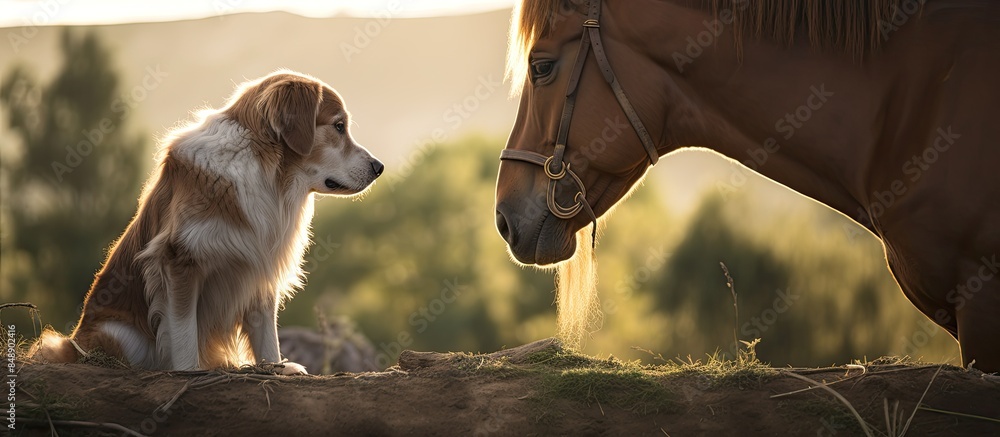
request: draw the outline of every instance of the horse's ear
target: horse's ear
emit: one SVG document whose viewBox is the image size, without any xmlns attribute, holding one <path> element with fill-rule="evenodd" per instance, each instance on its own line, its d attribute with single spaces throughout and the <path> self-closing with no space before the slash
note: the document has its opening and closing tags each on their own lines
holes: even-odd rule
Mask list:
<svg viewBox="0 0 1000 437">
<path fill-rule="evenodd" d="M 258 102 L 266 122 L 277 138 L 292 150 L 301 155 L 306 155 L 310 153 L 315 135 L 317 118 L 321 97 L 321 87 L 318 83 L 284 80 L 268 86 L 263 92 Z"/>
</svg>

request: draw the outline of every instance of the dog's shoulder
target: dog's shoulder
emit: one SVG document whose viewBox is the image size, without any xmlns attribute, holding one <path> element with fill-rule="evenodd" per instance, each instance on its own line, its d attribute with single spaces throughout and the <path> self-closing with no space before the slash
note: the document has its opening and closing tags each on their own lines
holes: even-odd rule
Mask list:
<svg viewBox="0 0 1000 437">
<path fill-rule="evenodd" d="M 168 177 L 160 178 L 170 184 L 174 199 L 190 206 L 186 211 L 199 217 L 219 216 L 240 225 L 247 225 L 247 213 L 255 208 L 248 204 L 264 200 L 267 193 L 273 192 L 269 185 L 273 179 L 273 170 L 268 168 L 268 160 L 261 157 L 266 151 L 249 131 L 223 114 L 214 113 L 203 117 L 201 121 L 176 131 L 168 138 L 162 158 L 163 171 Z"/>
<path fill-rule="evenodd" d="M 166 158 L 198 169 L 206 173 L 223 177 L 235 178 L 258 175 L 262 170 L 259 147 L 255 147 L 255 138 L 250 132 L 235 121 L 222 114 L 213 114 L 205 117 L 201 122 L 175 134 L 169 144 Z"/>
</svg>

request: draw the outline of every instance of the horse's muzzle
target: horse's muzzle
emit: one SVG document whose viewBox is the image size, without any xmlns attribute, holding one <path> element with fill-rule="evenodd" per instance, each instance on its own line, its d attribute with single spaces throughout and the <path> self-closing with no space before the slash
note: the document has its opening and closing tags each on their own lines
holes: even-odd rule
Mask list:
<svg viewBox="0 0 1000 437">
<path fill-rule="evenodd" d="M 497 229 L 500 235 L 508 245 L 512 245 L 512 236 L 510 227 L 505 216 L 498 209 L 496 212 L 496 223 Z"/>
<path fill-rule="evenodd" d="M 498 232 L 508 245 L 510 252 L 517 261 L 523 264 L 534 265 L 548 265 L 563 261 L 571 257 L 576 246 L 575 235 L 568 233 L 565 227 L 568 222 L 556 218 L 549 214 L 542 214 L 537 217 L 530 218 L 522 216 L 515 210 L 498 205 L 496 212 L 496 224 Z"/>
</svg>

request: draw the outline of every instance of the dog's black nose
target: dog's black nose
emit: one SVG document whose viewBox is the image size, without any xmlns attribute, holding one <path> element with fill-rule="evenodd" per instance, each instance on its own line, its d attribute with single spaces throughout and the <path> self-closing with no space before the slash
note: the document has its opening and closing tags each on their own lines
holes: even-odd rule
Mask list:
<svg viewBox="0 0 1000 437">
<path fill-rule="evenodd" d="M 380 176 L 383 172 L 384 170 L 384 166 L 381 162 L 377 160 L 373 160 L 371 163 L 372 168 L 376 177 Z"/>
</svg>

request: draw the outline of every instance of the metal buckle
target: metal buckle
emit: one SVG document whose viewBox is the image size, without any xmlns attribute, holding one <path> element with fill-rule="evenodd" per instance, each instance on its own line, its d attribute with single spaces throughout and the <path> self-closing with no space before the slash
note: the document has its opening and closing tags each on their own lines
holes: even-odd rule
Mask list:
<svg viewBox="0 0 1000 437">
<path fill-rule="evenodd" d="M 561 167 L 559 172 L 555 174 L 551 172 L 550 167 L 551 162 L 555 156 L 549 156 L 546 160 L 543 166 L 545 172 L 548 177 L 553 180 L 558 180 L 564 177 L 568 168 L 569 164 L 564 164 L 560 161 Z"/>
<path fill-rule="evenodd" d="M 583 27 L 594 28 L 599 28 L 600 26 L 598 20 L 594 19 L 588 19 L 583 22 Z"/>
</svg>

